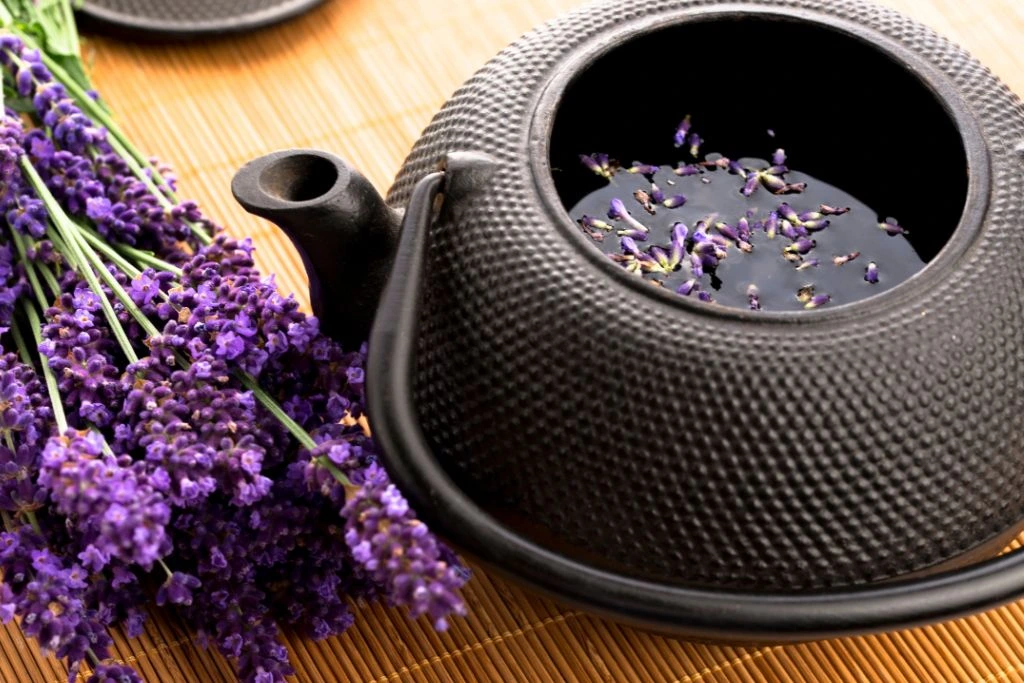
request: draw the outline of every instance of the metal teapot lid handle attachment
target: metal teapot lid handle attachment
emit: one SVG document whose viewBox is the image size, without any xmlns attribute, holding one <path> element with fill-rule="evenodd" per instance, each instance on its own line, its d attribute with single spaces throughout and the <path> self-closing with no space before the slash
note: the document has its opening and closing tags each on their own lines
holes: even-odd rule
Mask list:
<svg viewBox="0 0 1024 683">
<path fill-rule="evenodd" d="M 533 586 L 589 609 L 634 619 L 637 623 L 703 639 L 760 642 L 792 642 L 922 625 L 998 606 L 1024 595 L 1024 552 L 1019 551 L 950 571 L 887 583 L 794 593 L 760 593 L 666 585 L 615 575 L 550 551 L 515 533 L 483 510 L 452 481 L 434 455 L 420 425 L 414 403 L 414 362 L 423 271 L 435 201 L 443 191 L 447 202 L 467 188 L 455 168 L 424 175 L 413 190 L 404 218 L 393 270 L 382 297 L 371 336 L 367 367 L 368 411 L 389 472 L 423 517 L 463 550 Z"/>
</svg>

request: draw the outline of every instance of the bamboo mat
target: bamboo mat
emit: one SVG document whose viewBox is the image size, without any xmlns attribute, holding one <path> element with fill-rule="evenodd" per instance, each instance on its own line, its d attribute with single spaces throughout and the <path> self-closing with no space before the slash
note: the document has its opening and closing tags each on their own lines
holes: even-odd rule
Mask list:
<svg viewBox="0 0 1024 683">
<path fill-rule="evenodd" d="M 85 44 L 96 82 L 138 144 L 176 166 L 185 195 L 197 198 L 211 216 L 256 239 L 262 268 L 277 273 L 282 287 L 305 295 L 300 263 L 280 233 L 235 207 L 228 188 L 232 174 L 244 161 L 274 149 L 299 146 L 322 147 L 345 157 L 385 190 L 413 141 L 449 94 L 499 49 L 531 27 L 583 2 L 579 0 L 329 0 L 324 6 L 290 24 L 247 36 L 186 45 L 129 45 L 95 37 Z M 586 615 L 532 595 L 478 569 L 466 596 L 473 615 L 442 635 L 383 606 L 359 606 L 356 626 L 343 636 L 317 643 L 286 635 L 299 682 L 407 681 L 472 683 L 480 681 L 730 682 L 909 681 L 1024 681 L 1024 602 L 934 627 L 877 636 L 756 649 L 708 646 L 658 637 Z M 1024 91 L 1024 0 L 887 0 L 891 4 L 962 43 L 1020 93 Z M 129 642 L 117 635 L 117 656 L 135 665 L 148 682 L 211 683 L 233 680 L 230 666 L 216 654 L 203 650 L 172 613 L 150 619 L 143 637 Z M 0 628 L 0 683 L 53 683 L 67 679 L 62 665 L 44 657 L 12 627 Z"/>
</svg>

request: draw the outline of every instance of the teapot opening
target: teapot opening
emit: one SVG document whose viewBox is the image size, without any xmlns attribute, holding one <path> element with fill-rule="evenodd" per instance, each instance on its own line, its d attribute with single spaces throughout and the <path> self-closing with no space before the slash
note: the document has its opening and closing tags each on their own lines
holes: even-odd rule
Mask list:
<svg viewBox="0 0 1024 683">
<path fill-rule="evenodd" d="M 320 154 L 308 153 L 296 153 L 281 157 L 265 167 L 259 177 L 259 185 L 264 192 L 274 198 L 288 202 L 303 202 L 316 199 L 324 195 L 332 189 L 339 180 L 338 166 L 330 159 Z"/>
<path fill-rule="evenodd" d="M 633 258 L 619 246 L 623 234 L 638 238 L 641 260 L 655 247 L 669 249 L 674 221 L 684 221 L 690 232 L 683 260 L 693 245 L 694 223 L 715 212 L 733 227 L 746 211 L 751 224 L 764 219 L 781 204 L 792 204 L 800 213 L 817 211 L 818 204 L 855 206 L 848 216 L 823 217 L 839 229 L 821 233 L 840 236 L 837 244 L 812 252 L 783 253 L 783 241 L 754 243 L 752 251 L 764 264 L 748 258 L 745 272 L 737 266 L 748 253 L 724 262 L 736 277 L 731 282 L 716 272 L 702 282 L 706 294 L 714 293 L 717 301 L 745 309 L 749 287 L 757 277 L 781 280 L 791 293 L 789 305 L 768 306 L 773 310 L 812 307 L 813 292 L 800 287 L 807 272 L 764 275 L 768 270 L 765 249 L 772 248 L 781 269 L 803 265 L 826 278 L 824 286 L 848 289 L 832 305 L 867 298 L 912 277 L 942 250 L 956 230 L 965 211 L 970 183 L 967 144 L 949 103 L 920 75 L 880 46 L 835 27 L 782 15 L 725 13 L 632 35 L 597 57 L 570 81 L 558 98 L 550 131 L 549 162 L 555 190 L 574 223 L 586 214 L 603 221 L 598 230 L 583 230 L 601 250 L 621 263 Z M 742 198 L 743 173 L 770 167 L 775 149 L 784 148 L 790 173 L 778 186 L 757 182 L 754 195 Z M 682 292 L 691 273 L 673 261 L 668 271 L 647 263 L 657 272 L 642 271 L 644 278 Z M 609 218 L 609 198 L 617 192 L 630 212 L 650 233 L 629 234 L 627 224 Z M 581 155 L 606 154 L 622 166 L 610 179 L 581 163 Z M 651 181 L 668 202 L 685 196 L 688 206 L 678 209 L 645 204 Z M 721 155 L 741 163 L 748 171 L 712 166 Z M 699 166 L 701 178 L 673 176 L 672 170 Z M 857 221 L 864 237 L 860 243 L 841 233 Z M 675 143 L 673 138 L 685 116 L 693 126 Z M 807 180 L 807 193 L 779 189 L 783 184 L 798 185 Z M 690 154 L 691 134 L 700 135 L 698 154 Z M 838 273 L 850 283 L 838 283 Z"/>
</svg>

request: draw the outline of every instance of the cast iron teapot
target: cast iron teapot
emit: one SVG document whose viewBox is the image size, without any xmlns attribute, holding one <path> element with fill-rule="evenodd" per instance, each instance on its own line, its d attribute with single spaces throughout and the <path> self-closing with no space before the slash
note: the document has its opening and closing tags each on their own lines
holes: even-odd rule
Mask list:
<svg viewBox="0 0 1024 683">
<path fill-rule="evenodd" d="M 605 0 L 545 25 L 505 49 L 458 91 L 422 134 L 384 201 L 361 175 L 330 154 L 311 150 L 280 151 L 250 163 L 236 175 L 232 191 L 247 210 L 276 222 L 299 248 L 310 276 L 313 306 L 325 329 L 350 346 L 369 336 L 368 409 L 388 469 L 421 515 L 465 551 L 538 588 L 590 609 L 658 629 L 708 639 L 781 641 L 907 626 L 979 610 L 1024 595 L 1024 555 L 990 558 L 1022 529 L 1024 520 L 1024 107 L 995 77 L 958 47 L 893 11 L 855 0 Z M 917 214 L 923 248 L 935 254 L 920 273 L 882 294 L 851 304 L 809 312 L 759 313 L 702 305 L 634 278 L 592 247 L 564 208 L 579 191 L 564 174 L 582 151 L 635 149 L 644 130 L 672 130 L 684 112 L 738 136 L 772 127 L 820 178 Z M 916 161 L 917 172 L 894 166 L 884 183 L 865 184 L 866 147 Z M 629 89 L 638 77 L 678 79 L 679 88 Z"/>
</svg>

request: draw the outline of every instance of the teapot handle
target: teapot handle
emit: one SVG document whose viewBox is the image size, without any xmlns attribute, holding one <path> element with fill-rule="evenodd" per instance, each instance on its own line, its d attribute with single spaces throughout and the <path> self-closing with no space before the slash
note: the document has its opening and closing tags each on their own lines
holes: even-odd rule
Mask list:
<svg viewBox="0 0 1024 683">
<path fill-rule="evenodd" d="M 435 200 L 445 189 L 445 201 L 453 200 L 450 190 L 458 185 L 450 170 L 425 175 L 413 190 L 404 219 L 393 270 L 382 297 L 371 336 L 367 366 L 368 411 L 387 471 L 422 516 L 461 549 L 528 584 L 593 611 L 609 613 L 655 629 L 703 639 L 752 642 L 791 642 L 921 625 L 993 607 L 1024 596 L 1024 550 L 949 571 L 881 584 L 812 591 L 799 594 L 746 592 L 656 584 L 612 574 L 549 551 L 509 529 L 484 511 L 453 482 L 433 453 L 421 428 L 414 404 L 414 362 L 424 263 Z"/>
</svg>

